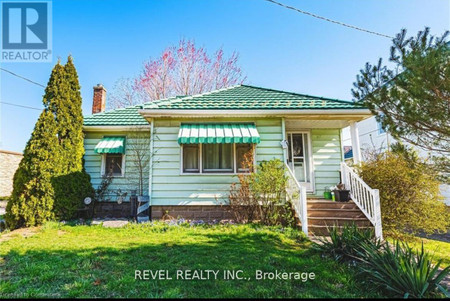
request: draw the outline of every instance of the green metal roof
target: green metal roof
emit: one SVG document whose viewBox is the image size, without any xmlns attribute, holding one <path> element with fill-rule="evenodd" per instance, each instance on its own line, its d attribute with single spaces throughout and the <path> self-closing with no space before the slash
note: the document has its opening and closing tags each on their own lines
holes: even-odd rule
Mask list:
<svg viewBox="0 0 450 301">
<path fill-rule="evenodd" d="M 105 137 L 100 140 L 100 141 L 96 146 L 94 149 L 95 153 L 119 153 L 124 154 L 125 152 L 125 137 Z"/>
<path fill-rule="evenodd" d="M 178 144 L 196 144 L 201 143 L 206 144 L 229 143 L 260 143 L 260 137 L 255 125 L 256 124 L 242 123 L 211 123 L 207 124 L 181 124 L 178 137 Z"/>
<path fill-rule="evenodd" d="M 355 109 L 364 108 L 354 103 L 340 100 L 312 96 L 295 93 L 276 90 L 244 85 L 240 85 L 232 87 L 201 94 L 179 98 L 167 99 L 144 104 L 144 109 L 176 109 L 195 110 L 222 109 L 227 110 L 231 109 L 252 110 L 290 109 L 294 110 L 303 109 L 301 110 L 320 109 Z"/>
<path fill-rule="evenodd" d="M 139 109 L 142 109 L 142 105 L 135 106 L 119 109 L 107 112 L 94 114 L 95 115 L 84 116 L 84 126 L 140 126 L 149 125 L 145 118 L 141 116 L 138 112 Z"/>
<path fill-rule="evenodd" d="M 294 93 L 245 85 L 241 85 L 192 96 L 179 96 L 150 102 L 140 105 L 84 117 L 84 126 L 101 126 L 147 125 L 148 123 L 138 112 L 139 109 L 164 110 L 268 110 L 280 109 L 287 110 L 308 110 L 365 109 L 365 107 L 353 102 Z"/>
</svg>

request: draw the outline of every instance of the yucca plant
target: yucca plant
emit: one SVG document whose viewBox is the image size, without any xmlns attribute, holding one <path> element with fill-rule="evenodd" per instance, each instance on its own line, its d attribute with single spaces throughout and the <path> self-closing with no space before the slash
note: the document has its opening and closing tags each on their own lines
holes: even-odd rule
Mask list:
<svg viewBox="0 0 450 301">
<path fill-rule="evenodd" d="M 442 260 L 439 260 L 435 265 L 432 262 L 433 257 L 428 253 L 424 251 L 423 243 L 420 251 L 414 250 L 405 243 L 401 243 L 397 241 L 393 246 L 388 243 L 383 244 L 381 250 L 376 250 L 369 245 L 361 244 L 361 249 L 358 251 L 360 259 L 364 264 L 360 266 L 363 272 L 367 273 L 371 282 L 384 288 L 398 297 L 426 298 L 432 296 L 440 291 L 447 297 L 450 297 L 448 291 L 439 284 L 449 273 L 450 265 L 439 271 Z"/>
<path fill-rule="evenodd" d="M 354 224 L 347 224 L 340 228 L 335 226 L 327 228 L 330 234 L 330 238 L 322 237 L 315 237 L 318 242 L 314 243 L 313 248 L 323 253 L 328 256 L 330 256 L 339 261 L 355 260 L 359 260 L 359 257 L 362 251 L 361 245 L 365 245 L 367 248 L 371 248 L 378 251 L 381 247 L 381 241 L 375 238 L 374 231 L 371 229 L 360 229 Z"/>
</svg>

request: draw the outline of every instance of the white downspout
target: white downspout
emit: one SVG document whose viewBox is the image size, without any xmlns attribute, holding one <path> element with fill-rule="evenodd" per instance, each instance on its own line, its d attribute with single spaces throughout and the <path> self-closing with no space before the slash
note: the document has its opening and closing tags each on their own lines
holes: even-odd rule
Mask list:
<svg viewBox="0 0 450 301">
<path fill-rule="evenodd" d="M 282 141 L 285 141 L 286 139 L 286 134 L 285 123 L 285 119 L 286 118 L 282 117 Z M 286 165 L 287 162 L 287 156 L 286 151 L 287 149 L 282 145 L 283 156 L 283 160 Z"/>
<path fill-rule="evenodd" d="M 154 146 L 154 119 L 151 120 L 150 133 L 150 158 L 149 165 L 150 163 L 149 170 L 149 200 L 150 210 L 150 214 L 151 215 L 152 195 L 152 186 L 153 170 L 153 166 Z M 151 220 L 151 216 L 150 216 L 150 220 Z"/>
</svg>

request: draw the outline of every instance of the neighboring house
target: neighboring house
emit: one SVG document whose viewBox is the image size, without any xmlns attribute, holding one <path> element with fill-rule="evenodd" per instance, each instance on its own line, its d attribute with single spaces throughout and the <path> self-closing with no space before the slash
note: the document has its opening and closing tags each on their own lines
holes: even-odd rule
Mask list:
<svg viewBox="0 0 450 301">
<path fill-rule="evenodd" d="M 0 150 L 0 197 L 10 197 L 13 187 L 13 178 L 16 171 L 23 156 L 21 153 L 3 150 Z"/>
<path fill-rule="evenodd" d="M 365 160 L 364 155 L 365 151 L 374 149 L 378 151 L 384 151 L 388 150 L 393 143 L 396 143 L 396 140 L 386 131 L 382 128 L 381 123 L 377 121 L 375 117 L 372 117 L 358 122 L 357 127 L 359 134 L 360 146 L 362 154 L 362 160 Z M 445 203 L 450 206 L 450 185 L 443 184 L 440 186 L 441 194 L 443 195 Z M 413 146 L 420 156 L 426 157 L 430 154 L 428 152 L 422 149 Z M 344 148 L 346 147 L 345 144 L 350 144 L 350 138 L 344 138 Z M 353 154 L 348 156 L 349 159 L 353 157 Z"/>
<path fill-rule="evenodd" d="M 341 182 L 341 171 L 343 171 L 343 181 L 349 187 L 360 180 L 341 164 L 344 157 L 341 140 L 341 129 L 348 126 L 354 128 L 357 122 L 372 116 L 369 110 L 352 102 L 343 101 L 245 85 L 241 85 L 192 96 L 179 96 L 103 113 L 106 99 L 106 91 L 100 84 L 94 88 L 93 115 L 84 117 L 85 145 L 85 166 L 95 188 L 102 182 L 102 175 L 109 171 L 114 173 L 111 189 L 129 190 L 136 189 L 136 172 L 131 171 L 135 158 L 130 151 L 138 140 L 128 138 L 137 131 L 147 134 L 149 149 L 148 153 L 152 153 L 144 182 L 144 194 L 150 197 L 151 218 L 160 218 L 166 212 L 175 217 L 206 219 L 221 219 L 227 216 L 226 208 L 220 204 L 226 204 L 230 184 L 237 181 L 237 174 L 245 171 L 240 168 L 244 154 L 255 146 L 254 161 L 258 163 L 276 158 L 284 162 L 290 168 L 289 177 L 295 180 L 295 188 L 299 193 L 294 205 L 306 233 L 307 227 L 326 228 L 326 215 L 312 215 L 314 208 L 327 208 L 329 202 L 321 200 L 324 190 Z M 375 190 L 360 194 L 359 201 L 354 190 L 353 199 L 371 222 L 378 225 L 381 236 L 381 224 Z M 329 223 L 345 218 L 329 216 Z M 352 138 L 357 145 L 360 137 L 356 136 Z M 306 194 L 310 201 L 306 205 Z"/>
</svg>

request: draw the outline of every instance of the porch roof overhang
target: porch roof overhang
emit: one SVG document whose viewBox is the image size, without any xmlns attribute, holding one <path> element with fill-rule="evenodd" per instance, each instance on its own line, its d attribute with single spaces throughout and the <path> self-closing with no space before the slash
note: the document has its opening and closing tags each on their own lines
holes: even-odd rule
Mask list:
<svg viewBox="0 0 450 301">
<path fill-rule="evenodd" d="M 203 123 L 199 124 L 181 124 L 178 137 L 178 144 L 197 144 L 201 143 L 206 144 L 239 143 L 260 143 L 260 137 L 255 125 L 256 124 L 244 123 Z"/>
<path fill-rule="evenodd" d="M 194 110 L 154 109 L 143 109 L 138 111 L 149 123 L 154 118 L 172 119 L 176 118 L 191 119 L 213 120 L 217 118 L 270 118 L 272 117 L 285 118 L 287 124 L 295 123 L 299 126 L 306 128 L 344 128 L 348 126 L 353 122 L 358 122 L 374 116 L 368 109 L 335 109 L 313 110 L 295 110 L 291 109 L 255 110 Z"/>
<path fill-rule="evenodd" d="M 181 117 L 186 118 L 231 117 L 283 117 L 290 118 L 313 119 L 328 119 L 343 120 L 360 121 L 373 116 L 369 109 L 362 108 L 360 109 L 313 109 L 309 110 L 305 109 L 284 109 L 262 110 L 254 110 L 250 109 L 246 110 L 233 110 L 219 109 L 205 110 L 175 109 L 142 109 L 138 111 L 144 118 L 177 118 Z"/>
</svg>

